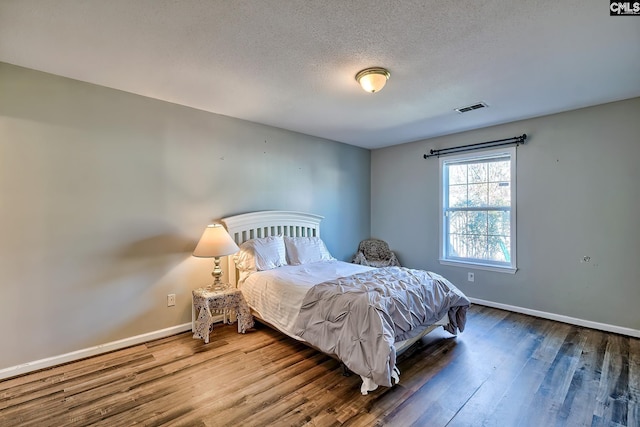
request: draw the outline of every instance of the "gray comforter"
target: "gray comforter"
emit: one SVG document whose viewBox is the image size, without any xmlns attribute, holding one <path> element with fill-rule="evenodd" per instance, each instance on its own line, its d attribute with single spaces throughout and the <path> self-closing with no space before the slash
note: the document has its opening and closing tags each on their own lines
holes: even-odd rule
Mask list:
<svg viewBox="0 0 640 427">
<path fill-rule="evenodd" d="M 379 385 L 390 386 L 396 363 L 395 342 L 409 339 L 419 334 L 424 327 L 435 323 L 447 314 L 450 322 L 446 329 L 452 333 L 463 331 L 470 302 L 465 295 L 446 279 L 432 272 L 396 267 L 388 267 L 370 271 L 316 285 L 309 290 L 304 299 L 296 324 L 296 334 L 325 353 L 335 355 L 352 371 L 364 378 L 368 378 Z"/>
</svg>

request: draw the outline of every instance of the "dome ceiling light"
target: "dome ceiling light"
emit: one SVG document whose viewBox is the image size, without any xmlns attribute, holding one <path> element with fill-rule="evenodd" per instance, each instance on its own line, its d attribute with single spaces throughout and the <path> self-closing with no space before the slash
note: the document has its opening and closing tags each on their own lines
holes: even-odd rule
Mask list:
<svg viewBox="0 0 640 427">
<path fill-rule="evenodd" d="M 362 70 L 356 74 L 355 78 L 364 90 L 368 92 L 373 93 L 380 91 L 385 85 L 390 76 L 389 70 L 379 67 L 370 67 Z"/>
</svg>

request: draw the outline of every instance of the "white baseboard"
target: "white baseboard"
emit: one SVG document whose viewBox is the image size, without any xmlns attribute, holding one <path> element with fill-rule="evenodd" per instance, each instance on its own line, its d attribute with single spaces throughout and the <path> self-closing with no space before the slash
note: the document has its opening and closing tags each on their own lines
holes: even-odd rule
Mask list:
<svg viewBox="0 0 640 427">
<path fill-rule="evenodd" d="M 475 298 L 469 298 L 472 303 L 519 313 L 561 322 L 575 325 L 624 335 L 633 337 L 640 338 L 640 330 L 623 327 L 590 321 L 557 314 L 504 304 Z"/>
<path fill-rule="evenodd" d="M 166 337 L 191 330 L 191 323 L 188 323 L 127 338 L 72 352 L 6 368 L 0 370 L 0 380 L 66 363 L 128 347 L 157 339 Z"/>
<path fill-rule="evenodd" d="M 76 351 L 6 368 L 0 370 L 0 380 L 74 361 L 154 340 L 166 337 L 187 331 L 192 330 L 192 323 L 183 324 L 160 330 Z M 474 298 L 469 298 L 472 303 L 552 320 L 584 327 L 640 338 L 640 330 L 612 325 L 546 312 L 510 305 Z"/>
</svg>

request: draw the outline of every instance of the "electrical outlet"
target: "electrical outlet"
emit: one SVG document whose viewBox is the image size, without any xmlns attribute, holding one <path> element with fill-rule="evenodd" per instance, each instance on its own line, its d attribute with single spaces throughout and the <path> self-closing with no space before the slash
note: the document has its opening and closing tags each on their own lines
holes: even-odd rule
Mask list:
<svg viewBox="0 0 640 427">
<path fill-rule="evenodd" d="M 474 282 L 474 273 L 472 272 L 468 272 L 468 281 L 470 282 Z"/>
<path fill-rule="evenodd" d="M 167 297 L 167 305 L 168 307 L 177 305 L 176 304 L 176 295 L 174 294 L 168 294 Z"/>
</svg>

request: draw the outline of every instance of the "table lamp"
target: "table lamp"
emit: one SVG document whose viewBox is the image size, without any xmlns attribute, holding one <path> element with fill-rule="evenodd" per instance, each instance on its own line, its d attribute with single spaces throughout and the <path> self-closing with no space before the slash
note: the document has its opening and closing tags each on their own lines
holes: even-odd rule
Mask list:
<svg viewBox="0 0 640 427">
<path fill-rule="evenodd" d="M 214 290 L 221 290 L 227 287 L 221 283 L 220 279 L 222 272 L 220 265 L 220 257 L 229 255 L 236 252 L 240 249 L 225 229 L 221 224 L 210 224 L 205 230 L 193 253 L 194 257 L 214 258 L 215 266 L 212 275 L 214 278 L 214 282 L 210 287 Z"/>
</svg>

